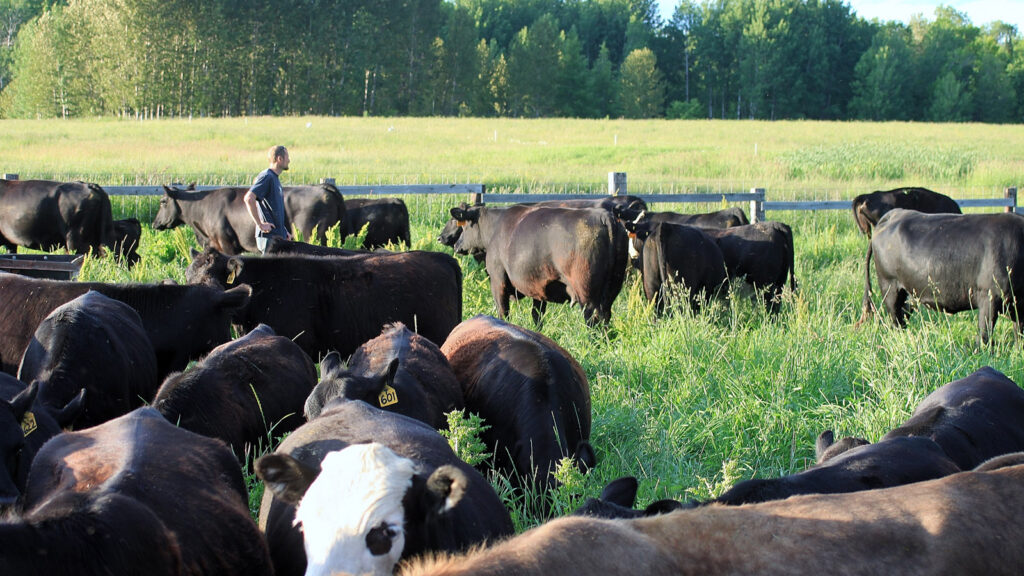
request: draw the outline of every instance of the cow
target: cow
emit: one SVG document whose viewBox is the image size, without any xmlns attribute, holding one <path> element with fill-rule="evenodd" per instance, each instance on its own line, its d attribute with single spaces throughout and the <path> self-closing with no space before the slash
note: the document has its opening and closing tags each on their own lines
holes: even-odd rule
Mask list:
<svg viewBox="0 0 1024 576">
<path fill-rule="evenodd" d="M 663 314 L 673 285 L 680 284 L 687 290 L 690 309 L 697 314 L 703 302 L 718 297 L 723 293 L 728 277 L 723 254 L 717 243 L 700 228 L 667 223 L 661 223 L 622 221 L 629 235 L 631 255 L 636 246 L 636 259 L 640 264 L 645 297 L 654 303 L 657 315 Z"/>
<path fill-rule="evenodd" d="M 399 321 L 415 328 L 417 332 L 436 343 L 441 343 L 460 320 L 462 312 L 462 272 L 455 258 L 441 253 L 420 251 L 328 258 L 294 256 L 230 257 L 209 248 L 200 253 L 193 253 L 193 260 L 186 272 L 189 283 L 205 283 L 222 289 L 240 283 L 251 284 L 253 291 L 249 307 L 235 320 L 248 331 L 260 323 L 266 323 L 281 335 L 293 339 L 314 360 L 334 349 L 346 357 L 364 342 L 378 335 L 386 324 Z"/>
<path fill-rule="evenodd" d="M 350 249 L 337 248 L 284 239 L 278 236 L 272 236 L 267 239 L 267 246 L 263 254 L 318 256 L 358 256 L 370 254 L 367 250 L 358 249 L 354 250 Z M 387 252 L 380 249 L 377 253 Z"/>
<path fill-rule="evenodd" d="M 634 207 L 619 207 L 614 210 L 615 216 L 621 220 L 634 222 L 638 219 L 647 220 L 660 223 L 667 222 L 676 224 L 694 226 L 705 229 L 724 229 L 732 227 L 743 226 L 750 224 L 745 212 L 739 207 L 728 208 L 708 213 L 688 214 L 677 213 L 669 211 L 652 212 Z"/>
<path fill-rule="evenodd" d="M 919 212 L 936 214 L 943 213 L 960 214 L 961 210 L 956 201 L 949 197 L 925 188 L 917 187 L 904 187 L 886 191 L 875 191 L 869 194 L 857 195 L 851 203 L 855 221 L 860 231 L 870 239 L 872 235 L 872 229 L 885 214 L 895 208 L 914 210 Z"/>
<path fill-rule="evenodd" d="M 84 409 L 74 423 L 77 428 L 90 427 L 127 413 L 149 401 L 159 386 L 155 353 L 138 313 L 128 304 L 91 290 L 55 308 L 41 321 L 25 351 L 18 372 L 18 378 L 25 383 L 40 382 L 39 402 L 50 409 L 59 410 L 72 400 L 82 389 L 86 390 Z"/>
<path fill-rule="evenodd" d="M 559 518 L 489 548 L 458 556 L 440 556 L 405 563 L 399 576 L 535 576 L 555 574 L 569 576 L 644 574 L 654 576 L 704 575 L 715 576 L 754 574 L 769 576 L 835 574 L 863 575 L 894 574 L 917 576 L 941 574 L 1004 575 L 1017 574 L 1024 563 L 1024 550 L 1014 544 L 1024 537 L 1024 524 L 1018 521 L 1024 511 L 1024 459 L 1020 454 L 989 463 L 972 471 L 925 482 L 881 490 L 846 494 L 799 496 L 787 500 L 737 507 L 713 505 L 639 519 L 613 520 L 575 516 Z"/>
<path fill-rule="evenodd" d="M 60 248 L 76 254 L 101 254 L 104 247 L 113 248 L 114 232 L 111 203 L 105 191 L 98 184 L 79 182 L 60 182 L 40 180 L 0 180 L 0 245 L 15 253 L 18 246 L 39 250 L 52 250 Z"/>
<path fill-rule="evenodd" d="M 169 423 L 152 408 L 140 408 L 114 420 L 86 430 L 58 435 L 47 443 L 35 458 L 21 512 L 0 520 L 0 573 L 90 576 L 108 574 L 266 576 L 273 574 L 267 547 L 249 513 L 241 468 L 223 443 L 185 431 Z"/>
<path fill-rule="evenodd" d="M 363 403 L 339 398 L 328 404 L 321 414 L 290 434 L 274 452 L 257 461 L 256 470 L 267 486 L 260 508 L 259 525 L 265 532 L 277 576 L 294 576 L 344 573 L 390 575 L 398 560 L 431 551 L 455 551 L 513 534 L 511 517 L 489 483 L 474 469 L 457 458 L 444 438 L 425 423 Z"/>
<path fill-rule="evenodd" d="M 1024 390 L 1002 373 L 990 367 L 986 366 L 963 378 L 941 386 L 920 402 L 908 420 L 888 433 L 884 438 L 921 436 L 934 440 L 961 469 L 970 470 L 985 461 L 1004 454 L 1024 451 Z"/>
<path fill-rule="evenodd" d="M 352 400 L 361 400 L 386 410 L 397 412 L 426 423 L 436 429 L 447 429 L 446 413 L 465 408 L 462 389 L 446 358 L 435 343 L 420 335 L 412 332 L 402 323 L 388 324 L 379 336 L 361 345 L 349 359 L 347 368 L 342 365 L 340 355 L 335 352 L 328 354 L 320 363 L 321 380 L 305 402 L 304 412 L 307 419 L 315 418 L 329 401 L 339 396 Z"/>
<path fill-rule="evenodd" d="M 84 390 L 58 412 L 37 404 L 38 382 L 26 385 L 9 374 L 0 372 L 0 514 L 6 508 L 14 504 L 25 488 L 31 463 L 45 442 L 60 433 L 63 428 L 70 426 L 81 410 L 84 396 Z"/>
<path fill-rule="evenodd" d="M 225 441 L 241 462 L 246 462 L 246 455 L 271 445 L 273 438 L 292 431 L 302 423 L 301 412 L 306 398 L 317 382 L 316 368 L 310 358 L 291 340 L 275 334 L 269 326 L 261 324 L 246 335 L 217 347 L 190 369 L 182 373 L 173 373 L 166 378 L 153 398 L 153 406 L 169 421 L 189 431 Z"/>
<path fill-rule="evenodd" d="M 457 254 L 487 253 L 485 259 L 492 295 L 501 318 L 508 317 L 510 298 L 528 297 L 533 300 L 532 316 L 538 325 L 548 302 L 570 302 L 580 305 L 587 325 L 609 324 L 613 302 L 621 289 L 626 273 L 626 233 L 609 212 L 602 209 L 583 209 L 514 206 L 502 209 L 484 207 L 452 208 L 450 214 L 464 226 L 454 248 Z"/>
<path fill-rule="evenodd" d="M 816 463 L 820 465 L 844 452 L 856 447 L 870 444 L 869 440 L 858 437 L 844 437 L 836 443 L 833 430 L 825 430 L 817 437 L 815 447 Z"/>
<path fill-rule="evenodd" d="M 441 347 L 462 387 L 467 411 L 480 415 L 489 427 L 481 436 L 494 456 L 495 468 L 507 472 L 511 472 L 540 486 L 554 486 L 553 474 L 558 463 L 564 457 L 571 457 L 582 470 L 596 466 L 596 456 L 589 442 L 591 427 L 591 407 L 588 381 L 581 367 L 570 354 L 544 335 L 480 314 L 458 325 Z"/>
<path fill-rule="evenodd" d="M 186 190 L 164 185 L 165 194 L 161 197 L 159 209 L 153 221 L 153 228 L 157 230 L 170 229 L 185 224 L 191 227 L 201 245 L 232 255 L 257 251 L 255 239 L 255 224 L 246 209 L 242 199 L 248 188 L 228 187 L 205 191 Z M 331 185 L 284 187 L 286 218 L 290 225 L 295 227 L 305 240 L 311 239 L 313 228 L 317 228 L 317 242 L 326 245 L 326 231 L 344 219 L 344 202 L 336 188 Z"/>
<path fill-rule="evenodd" d="M 408 210 L 403 200 L 396 198 L 371 198 L 367 199 L 345 199 L 345 219 L 342 233 L 347 236 L 358 234 L 366 226 L 367 232 L 361 248 L 370 250 L 386 246 L 388 244 L 411 246 L 411 237 Z"/>
<path fill-rule="evenodd" d="M 711 228 L 702 230 L 706 235 L 716 242 L 722 253 L 728 276 L 733 279 L 741 279 L 762 297 L 766 309 L 771 315 L 779 312 L 781 295 L 788 281 L 791 292 L 796 292 L 794 244 L 792 230 L 785 223 L 766 221 L 720 229 Z"/>
<path fill-rule="evenodd" d="M 112 249 L 119 261 L 123 262 L 130 268 L 134 266 L 140 259 L 138 252 L 140 244 L 142 232 L 141 224 L 136 218 L 127 218 L 129 219 L 114 220 L 113 224 L 115 235 Z"/>
<path fill-rule="evenodd" d="M 185 286 L 162 284 L 116 284 L 81 282 L 69 282 L 35 279 L 13 274 L 0 273 L 0 322 L 0 358 L 5 372 L 16 376 L 22 357 L 41 321 L 58 306 L 92 290 L 128 304 L 138 312 L 157 357 L 158 379 L 173 371 L 183 370 L 190 360 L 199 358 L 217 345 L 230 339 L 231 318 L 248 304 L 251 292 L 249 286 L 237 286 L 227 291 L 204 286 Z"/>
<path fill-rule="evenodd" d="M 823 463 L 798 473 L 778 478 L 756 478 L 740 482 L 712 501 L 719 504 L 738 505 L 783 499 L 800 494 L 834 494 L 890 487 L 943 477 L 962 471 L 936 442 L 926 437 L 893 437 L 884 439 L 876 443 L 855 447 L 826 459 Z"/>
<path fill-rule="evenodd" d="M 867 251 L 865 267 L 865 286 L 861 324 L 872 314 L 874 307 L 871 297 L 871 260 L 874 252 L 876 274 L 886 310 L 898 328 L 905 328 L 908 311 L 907 300 L 913 294 L 924 305 L 950 313 L 978 309 L 979 345 L 988 344 L 998 313 L 1008 314 L 1019 334 L 1024 334 L 1024 326 L 1016 298 L 1024 293 L 1024 217 L 1010 213 L 988 214 L 929 214 L 897 208 L 889 211 L 877 223 Z"/>
<path fill-rule="evenodd" d="M 629 476 L 625 476 L 612 481 L 603 489 L 598 499 L 589 498 L 572 514 L 578 516 L 586 516 L 611 519 L 622 518 L 637 518 L 669 513 L 676 510 L 695 507 L 693 502 L 685 504 L 673 499 L 662 499 L 649 504 L 645 509 L 641 510 L 634 509 L 638 484 L 636 478 Z"/>
</svg>

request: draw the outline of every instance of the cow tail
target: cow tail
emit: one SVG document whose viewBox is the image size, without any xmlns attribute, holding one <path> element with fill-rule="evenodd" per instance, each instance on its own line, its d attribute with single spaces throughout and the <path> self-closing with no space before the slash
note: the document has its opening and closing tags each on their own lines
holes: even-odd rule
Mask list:
<svg viewBox="0 0 1024 576">
<path fill-rule="evenodd" d="M 787 225 L 785 228 L 786 239 L 788 243 L 787 250 L 787 264 L 789 271 L 789 276 L 791 292 L 795 293 L 797 290 L 797 283 L 795 279 L 795 245 L 794 243 L 792 229 Z"/>
<path fill-rule="evenodd" d="M 330 203 L 337 208 L 329 221 L 329 228 L 337 224 L 339 228 L 340 237 L 343 241 L 346 235 L 346 209 L 343 196 L 340 191 L 334 184 L 324 183 L 322 186 L 328 197 L 332 197 L 335 201 Z M 324 238 L 329 230 L 318 231 L 318 234 L 322 234 Z"/>
<path fill-rule="evenodd" d="M 866 255 L 865 268 L 865 288 L 863 300 L 863 308 L 861 317 L 856 323 L 854 328 L 858 327 L 868 319 L 874 313 L 874 306 L 871 295 L 872 290 L 871 285 L 870 265 L 873 252 L 873 246 L 870 241 Z"/>
<path fill-rule="evenodd" d="M 108 195 L 102 187 L 94 183 L 87 183 L 91 198 L 98 204 L 99 216 L 97 227 L 95 241 L 98 243 L 92 247 L 98 257 L 101 246 L 105 247 L 113 254 L 115 249 L 116 234 L 114 228 L 111 202 Z"/>
</svg>

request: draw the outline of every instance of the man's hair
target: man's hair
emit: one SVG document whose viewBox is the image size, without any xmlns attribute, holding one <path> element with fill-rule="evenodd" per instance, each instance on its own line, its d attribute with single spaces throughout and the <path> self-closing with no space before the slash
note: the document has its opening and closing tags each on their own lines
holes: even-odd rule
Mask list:
<svg viewBox="0 0 1024 576">
<path fill-rule="evenodd" d="M 268 151 L 268 160 L 273 163 L 276 158 L 283 156 L 287 153 L 286 147 L 281 145 L 271 147 Z"/>
</svg>

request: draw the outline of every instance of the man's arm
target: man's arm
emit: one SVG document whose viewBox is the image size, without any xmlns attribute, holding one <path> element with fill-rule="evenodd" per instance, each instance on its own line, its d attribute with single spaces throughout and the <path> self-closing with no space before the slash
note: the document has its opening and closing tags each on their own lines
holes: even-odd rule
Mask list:
<svg viewBox="0 0 1024 576">
<path fill-rule="evenodd" d="M 261 232 L 267 233 L 274 229 L 273 223 L 266 222 L 258 205 L 258 197 L 256 193 L 261 187 L 264 188 L 268 187 L 269 183 L 265 178 L 258 177 L 251 188 L 247 191 L 243 197 L 243 202 L 249 215 Z"/>
</svg>

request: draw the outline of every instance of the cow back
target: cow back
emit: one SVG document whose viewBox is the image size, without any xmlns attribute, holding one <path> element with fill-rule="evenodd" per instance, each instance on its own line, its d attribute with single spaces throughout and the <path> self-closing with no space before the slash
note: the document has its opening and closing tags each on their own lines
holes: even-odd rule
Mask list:
<svg viewBox="0 0 1024 576">
<path fill-rule="evenodd" d="M 367 225 L 367 233 L 362 245 L 366 250 L 385 246 L 390 243 L 397 244 L 404 243 L 406 247 L 411 246 L 411 237 L 408 210 L 403 200 L 396 198 L 383 198 L 379 199 L 345 199 L 346 210 L 345 235 L 358 234 Z"/>
</svg>

